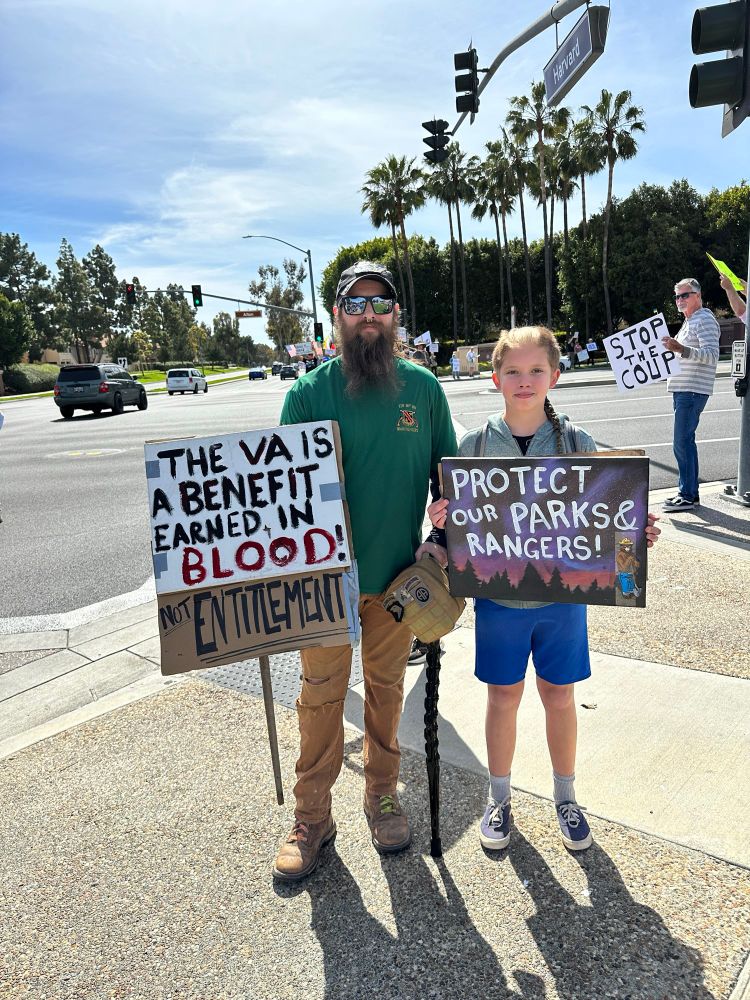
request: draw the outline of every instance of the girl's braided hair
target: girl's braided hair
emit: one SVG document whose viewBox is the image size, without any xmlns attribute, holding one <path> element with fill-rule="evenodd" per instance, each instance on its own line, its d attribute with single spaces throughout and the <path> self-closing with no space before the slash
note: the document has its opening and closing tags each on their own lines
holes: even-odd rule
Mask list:
<svg viewBox="0 0 750 1000">
<path fill-rule="evenodd" d="M 554 335 L 548 328 L 541 326 L 527 326 L 503 331 L 493 351 L 492 358 L 493 371 L 499 376 L 500 371 L 505 354 L 511 349 L 529 346 L 543 348 L 546 352 L 549 363 L 553 371 L 558 370 L 560 363 L 560 348 Z M 557 454 L 564 454 L 564 448 L 563 437 L 559 419 L 549 399 L 545 398 L 544 406 L 545 414 L 552 425 L 555 436 Z"/>
</svg>

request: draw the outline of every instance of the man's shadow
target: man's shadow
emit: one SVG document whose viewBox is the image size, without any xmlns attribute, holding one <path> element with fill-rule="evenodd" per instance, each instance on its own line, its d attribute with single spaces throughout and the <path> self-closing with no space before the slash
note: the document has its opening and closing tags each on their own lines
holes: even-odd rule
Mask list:
<svg viewBox="0 0 750 1000">
<path fill-rule="evenodd" d="M 385 1000 L 442 1000 L 449 997 L 484 997 L 488 1000 L 545 1000 L 544 982 L 533 974 L 520 975 L 527 987 L 522 993 L 509 988 L 502 968 L 492 948 L 475 927 L 443 860 L 436 861 L 437 873 L 433 872 L 416 844 L 407 854 L 379 858 L 389 889 L 392 911 L 384 913 L 382 920 L 366 909 L 361 889 L 334 848 L 325 857 L 325 871 L 298 887 L 278 887 L 275 892 L 284 898 L 306 892 L 309 896 L 312 910 L 311 925 L 323 952 L 326 1000 L 348 1000 L 353 997 L 379 997 Z M 396 924 L 392 933 L 386 925 L 392 921 Z"/>
<path fill-rule="evenodd" d="M 536 913 L 527 922 L 536 944 L 555 980 L 560 998 L 614 996 L 619 982 L 623 997 L 634 1000 L 716 1000 L 705 987 L 701 954 L 672 936 L 658 912 L 632 898 L 612 860 L 596 842 L 586 851 L 572 855 L 587 877 L 587 895 L 577 899 L 557 881 L 548 865 L 532 845 L 514 827 L 508 858 L 520 881 L 527 889 L 536 907 Z"/>
</svg>

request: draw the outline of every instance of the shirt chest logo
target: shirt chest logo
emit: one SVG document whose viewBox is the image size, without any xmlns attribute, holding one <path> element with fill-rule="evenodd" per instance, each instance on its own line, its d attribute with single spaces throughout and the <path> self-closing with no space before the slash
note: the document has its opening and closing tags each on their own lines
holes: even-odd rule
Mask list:
<svg viewBox="0 0 750 1000">
<path fill-rule="evenodd" d="M 397 431 L 419 432 L 419 425 L 417 415 L 416 408 L 413 404 L 398 404 L 399 419 L 396 427 Z"/>
</svg>

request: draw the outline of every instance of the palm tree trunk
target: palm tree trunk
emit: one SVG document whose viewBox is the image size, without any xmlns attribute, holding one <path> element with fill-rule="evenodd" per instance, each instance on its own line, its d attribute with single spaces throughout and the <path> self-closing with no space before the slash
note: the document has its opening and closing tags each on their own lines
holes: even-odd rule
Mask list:
<svg viewBox="0 0 750 1000">
<path fill-rule="evenodd" d="M 568 215 L 568 199 L 567 196 L 563 198 L 563 221 L 564 243 L 565 249 L 567 253 L 569 242 Z"/>
<path fill-rule="evenodd" d="M 451 246 L 452 295 L 453 319 L 453 344 L 454 350 L 457 350 L 458 319 L 457 280 L 456 257 L 454 231 L 452 219 L 451 202 L 449 199 L 447 205 L 448 209 Z"/>
<path fill-rule="evenodd" d="M 524 207 L 523 192 L 524 185 L 522 180 L 519 175 L 519 201 L 522 229 L 522 234 L 524 251 L 528 301 L 528 323 L 533 325 L 533 304 L 530 262 Z"/>
<path fill-rule="evenodd" d="M 404 258 L 409 290 L 410 312 L 410 322 L 412 333 L 412 337 L 416 336 L 415 298 L 413 277 L 408 246 L 404 223 L 403 213 L 399 211 L 399 221 L 404 250 Z"/>
<path fill-rule="evenodd" d="M 401 296 L 400 301 L 405 303 L 405 289 L 403 271 L 401 264 L 395 225 L 392 219 L 390 220 L 392 235 L 392 239 L 395 258 L 399 277 L 399 288 Z"/>
<path fill-rule="evenodd" d="M 584 240 L 587 240 L 588 231 L 586 208 L 585 171 L 582 171 L 580 176 L 581 184 L 582 213 L 583 227 L 583 234 Z M 590 326 L 589 303 L 589 291 L 587 287 L 585 295 L 585 330 L 587 343 L 590 341 Z"/>
<path fill-rule="evenodd" d="M 547 324 L 550 328 L 552 324 L 551 277 L 551 265 L 550 242 L 548 228 L 548 223 L 546 189 L 546 182 L 544 168 L 544 156 L 543 135 L 538 133 L 539 152 L 540 187 L 542 199 L 544 234 L 544 247 L 545 281 L 547 316 Z"/>
<path fill-rule="evenodd" d="M 553 274 L 555 274 L 554 245 L 554 219 L 556 200 L 553 194 L 550 199 L 550 216 L 549 239 L 550 280 L 550 304 L 552 301 L 554 292 L 553 283 Z M 551 329 L 551 320 L 548 320 L 548 325 Z"/>
<path fill-rule="evenodd" d="M 468 318 L 467 285 L 466 278 L 465 259 L 460 213 L 459 201 L 456 197 L 455 205 L 457 220 L 459 251 L 461 265 L 462 285 L 463 315 L 464 337 L 466 343 L 469 339 Z"/>
<path fill-rule="evenodd" d="M 505 252 L 507 275 L 510 312 L 510 323 L 512 328 L 514 317 L 514 303 L 512 285 L 510 257 L 507 235 L 506 218 L 506 214 L 504 210 L 502 213 L 503 233 L 505 248 Z"/>
<path fill-rule="evenodd" d="M 612 199 L 612 192 L 614 161 L 610 156 L 609 162 L 608 179 L 608 186 L 604 225 L 602 271 L 608 337 L 613 334 L 610 299 L 608 284 L 608 275 L 607 271 L 608 259 L 608 252 L 609 230 Z"/>
<path fill-rule="evenodd" d="M 587 238 L 587 225 L 586 202 L 585 179 L 585 171 L 580 174 L 581 186 L 582 210 L 583 232 L 584 239 Z"/>
<path fill-rule="evenodd" d="M 497 209 L 491 209 L 494 218 L 496 229 L 496 235 L 498 251 L 498 256 L 500 283 L 500 322 L 502 327 L 504 322 L 505 308 L 505 284 L 503 272 L 503 252 L 500 233 Z"/>
</svg>

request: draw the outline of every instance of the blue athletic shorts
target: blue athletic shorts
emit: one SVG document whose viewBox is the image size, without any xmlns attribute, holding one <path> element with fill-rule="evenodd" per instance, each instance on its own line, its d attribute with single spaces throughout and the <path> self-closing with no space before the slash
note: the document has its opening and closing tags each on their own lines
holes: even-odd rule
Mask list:
<svg viewBox="0 0 750 1000">
<path fill-rule="evenodd" d="M 511 685 L 524 680 L 529 656 L 531 655 L 537 676 L 552 684 L 565 685 L 586 679 L 591 675 L 589 655 L 585 605 L 569 604 L 551 604 L 537 609 L 511 608 L 499 605 L 490 600 L 477 598 L 475 602 L 476 623 L 475 634 L 475 675 L 483 682 L 496 685 Z"/>
</svg>

